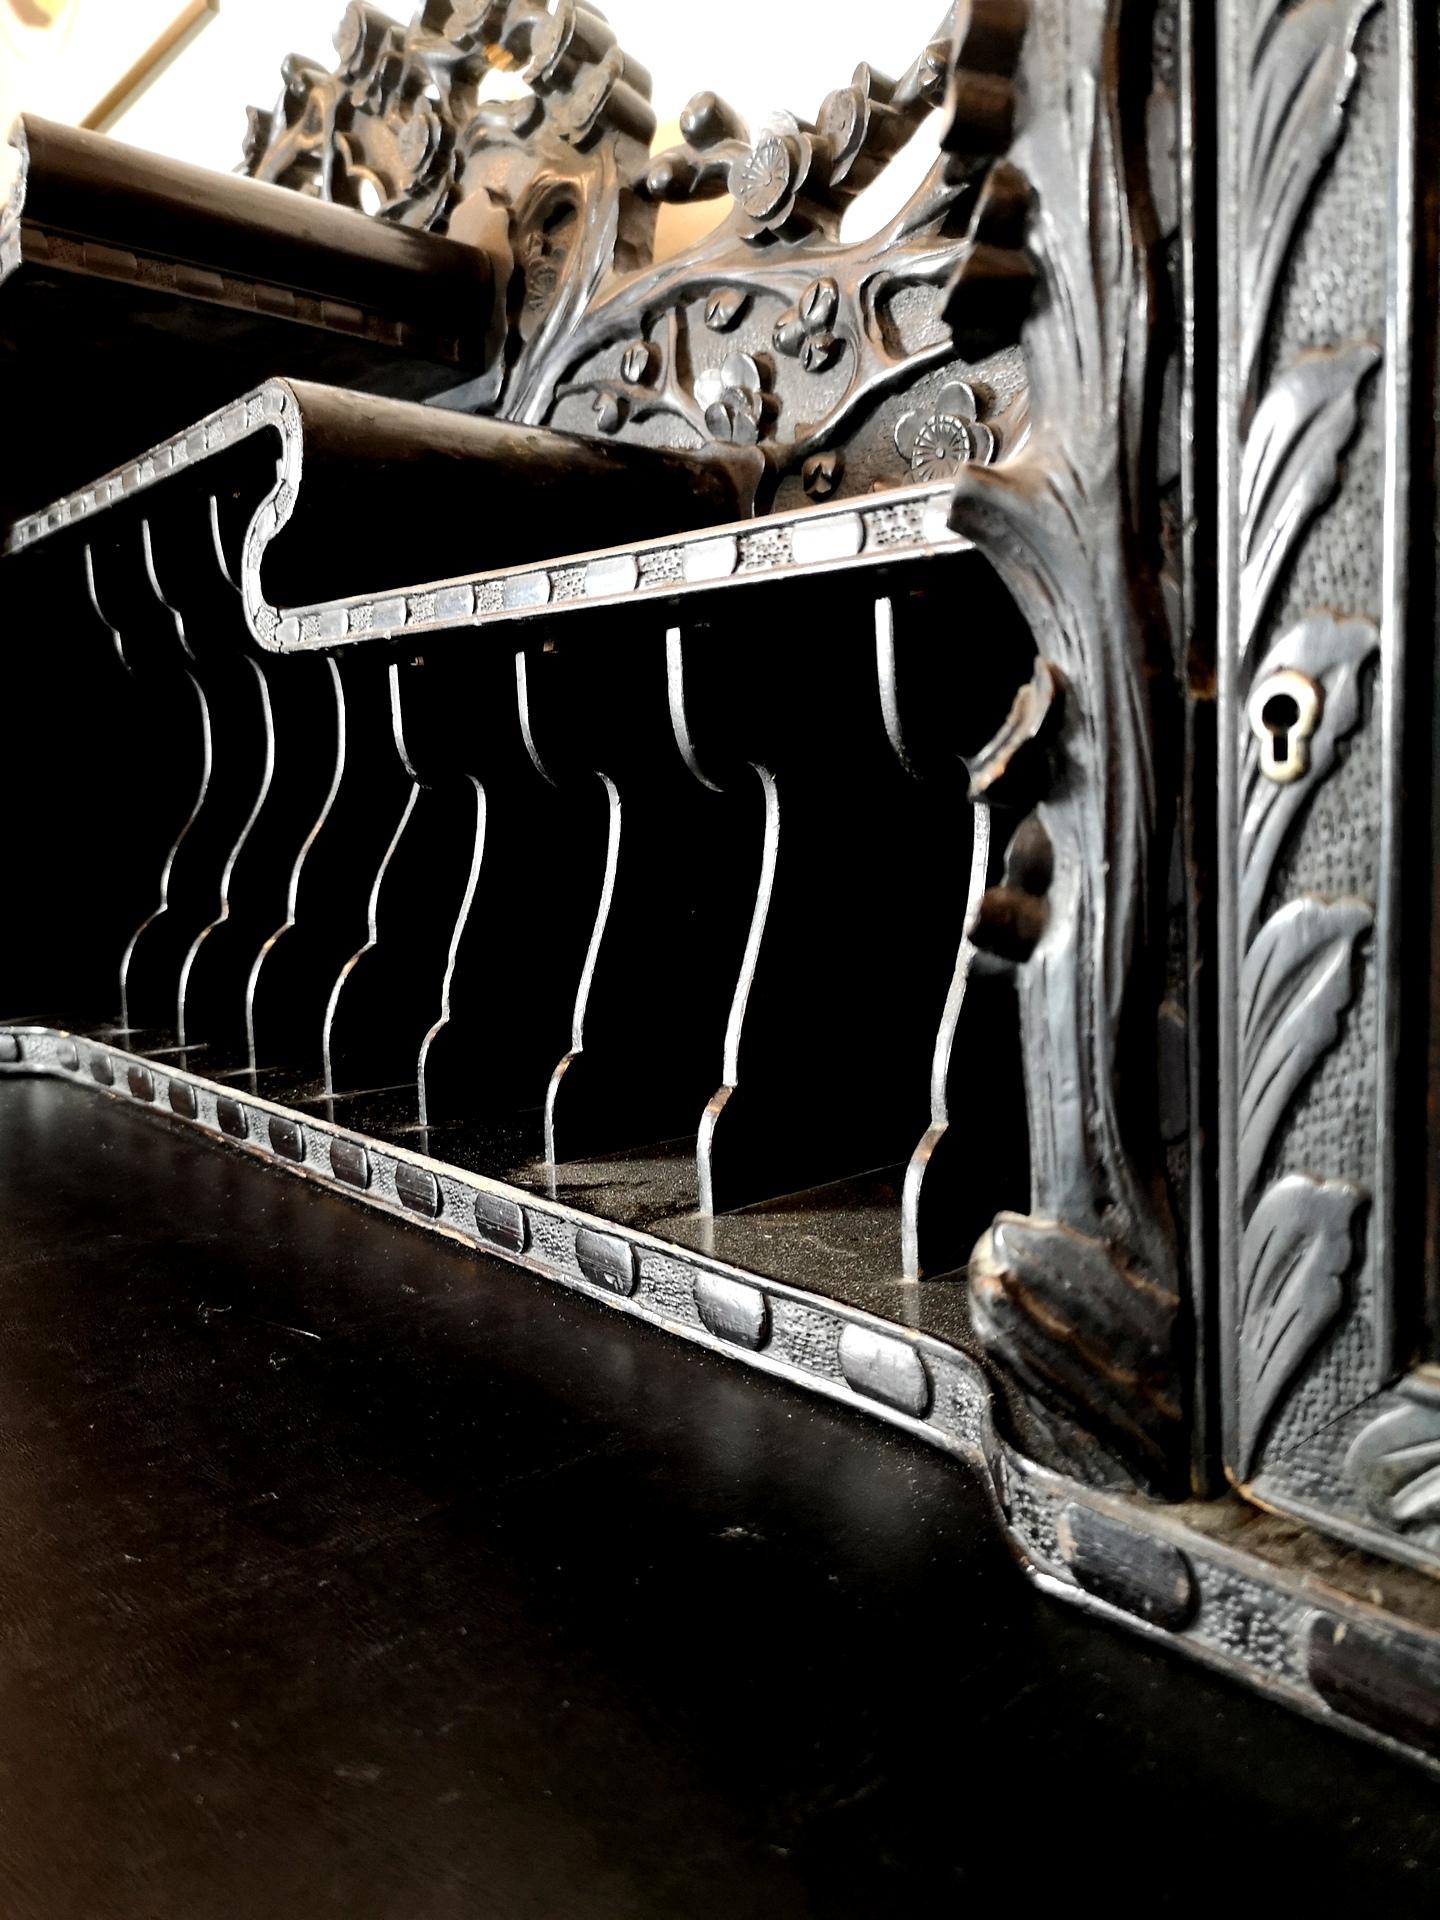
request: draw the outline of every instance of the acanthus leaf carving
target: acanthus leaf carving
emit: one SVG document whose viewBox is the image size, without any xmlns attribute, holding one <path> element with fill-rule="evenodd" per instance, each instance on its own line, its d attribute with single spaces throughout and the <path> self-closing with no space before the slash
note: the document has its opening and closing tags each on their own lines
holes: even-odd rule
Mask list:
<svg viewBox="0 0 1440 1920">
<path fill-rule="evenodd" d="M 970 1286 L 978 1333 L 1043 1400 L 1085 1410 L 1088 1430 L 1141 1477 L 1162 1486 L 1172 1473 L 1171 1438 L 1181 1414 L 1169 1352 L 1154 1339 L 1157 1317 L 1173 1317 L 1175 1300 L 1149 1276 L 1131 1267 L 1115 1244 L 1056 1222 L 1003 1213 L 995 1221 L 972 1262 Z"/>
<path fill-rule="evenodd" d="M 1269 1421 L 1299 1367 L 1341 1308 L 1345 1274 L 1351 1262 L 1354 1223 L 1366 1196 L 1352 1184 L 1287 1173 L 1268 1187 L 1247 1220 L 1241 1246 L 1240 1322 L 1242 1334 L 1240 1373 L 1242 1407 L 1235 1471 L 1248 1474 Z"/>
<path fill-rule="evenodd" d="M 1338 1036 L 1341 1016 L 1355 995 L 1355 943 L 1369 930 L 1373 916 L 1367 903 L 1356 900 L 1329 901 L 1307 895 L 1286 904 L 1266 920 L 1242 961 L 1239 1010 L 1240 1056 L 1239 1116 L 1241 1194 L 1248 1197 L 1260 1180 L 1272 1142 L 1298 1087 Z"/>
<path fill-rule="evenodd" d="M 1241 244 L 1241 283 L 1248 295 L 1239 352 L 1247 386 L 1257 363 L 1280 275 L 1300 218 L 1320 170 L 1341 135 L 1345 107 L 1356 73 L 1354 42 L 1362 21 L 1378 0 L 1307 0 L 1283 14 L 1273 5 L 1255 8 L 1245 130 L 1246 227 Z"/>
<path fill-rule="evenodd" d="M 1307 353 L 1271 383 L 1257 407 L 1244 443 L 1240 480 L 1241 630 L 1242 656 L 1249 653 L 1284 567 L 1318 508 L 1331 496 L 1338 478 L 1340 457 L 1357 429 L 1359 388 L 1378 363 L 1380 350 L 1369 341 Z"/>
</svg>

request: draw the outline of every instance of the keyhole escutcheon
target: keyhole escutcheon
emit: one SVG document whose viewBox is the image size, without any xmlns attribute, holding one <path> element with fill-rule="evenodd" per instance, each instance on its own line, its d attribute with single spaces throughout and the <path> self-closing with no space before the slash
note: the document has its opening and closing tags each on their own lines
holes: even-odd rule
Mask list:
<svg viewBox="0 0 1440 1920">
<path fill-rule="evenodd" d="M 1250 725 L 1259 746 L 1259 770 L 1270 780 L 1284 785 L 1300 778 L 1310 770 L 1310 741 L 1320 720 L 1324 696 L 1318 683 L 1297 670 L 1281 668 L 1266 674 L 1252 689 L 1246 706 Z"/>
</svg>

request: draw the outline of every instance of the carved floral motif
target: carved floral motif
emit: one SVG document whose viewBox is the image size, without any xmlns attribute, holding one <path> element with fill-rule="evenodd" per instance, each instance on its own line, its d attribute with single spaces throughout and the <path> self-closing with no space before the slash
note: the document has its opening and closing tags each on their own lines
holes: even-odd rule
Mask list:
<svg viewBox="0 0 1440 1920">
<path fill-rule="evenodd" d="M 978 407 L 973 387 L 962 381 L 951 381 L 940 390 L 930 410 L 912 410 L 902 415 L 893 432 L 896 449 L 916 483 L 931 484 L 954 479 L 961 467 L 975 460 L 986 465 L 995 458 L 996 442 L 992 431 L 978 419 Z"/>
<path fill-rule="evenodd" d="M 407 29 L 354 0 L 338 33 L 336 71 L 292 58 L 281 103 L 272 114 L 252 113 L 245 164 L 254 175 L 487 248 L 498 285 L 511 287 L 510 315 L 498 315 L 493 371 L 465 396 L 465 405 L 524 422 L 654 438 L 689 446 L 755 446 L 775 478 L 807 475 L 806 492 L 841 485 L 844 462 L 814 466 L 855 421 L 957 354 L 938 316 L 943 286 L 973 244 L 968 221 L 981 163 L 938 160 L 900 211 L 871 239 L 842 242 L 842 214 L 945 100 L 949 40 L 960 9 L 953 4 L 913 65 L 897 80 L 863 66 L 821 103 L 813 124 L 782 113 L 753 138 L 736 112 L 712 93 L 696 94 L 681 114 L 682 145 L 652 158 L 647 75 L 621 51 L 601 15 L 578 0 L 430 0 Z M 653 218 L 660 202 L 731 194 L 733 206 L 715 229 L 677 261 L 652 263 Z M 696 325 L 733 336 L 743 358 L 775 357 L 776 373 L 715 384 Z M 996 442 L 1023 433 L 1023 385 L 1012 368 L 992 431 Z M 495 70 L 521 78 L 520 99 L 488 98 L 482 83 Z M 622 362 L 628 344 L 639 341 L 652 355 L 647 379 L 638 382 Z M 908 297 L 905 344 L 893 316 Z"/>
<path fill-rule="evenodd" d="M 694 387 L 695 400 L 703 411 L 706 427 L 715 440 L 726 444 L 753 445 L 759 439 L 763 401 L 761 378 L 756 362 L 751 355 L 731 352 L 720 365 L 707 368 L 697 375 Z"/>
</svg>

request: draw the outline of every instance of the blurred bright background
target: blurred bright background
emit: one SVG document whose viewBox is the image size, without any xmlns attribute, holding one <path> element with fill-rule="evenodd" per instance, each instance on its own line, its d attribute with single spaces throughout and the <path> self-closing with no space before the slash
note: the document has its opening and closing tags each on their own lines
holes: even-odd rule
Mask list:
<svg viewBox="0 0 1440 1920">
<path fill-rule="evenodd" d="M 118 138 L 158 153 L 227 171 L 238 163 L 246 104 L 273 107 L 280 90 L 280 62 L 292 50 L 331 64 L 332 40 L 345 0 L 55 0 L 0 0 L 0 126 L 22 109 L 60 120 L 98 124 Z M 944 0 L 890 0 L 882 7 L 858 0 L 607 0 L 603 8 L 625 48 L 651 69 L 659 148 L 674 143 L 679 112 L 692 93 L 708 87 L 730 101 L 755 129 L 777 108 L 811 117 L 830 88 L 847 83 L 860 60 L 891 76 L 904 72 L 944 14 Z M 177 42 L 169 61 L 124 106 L 113 99 L 125 76 L 168 32 Z M 407 21 L 415 5 L 402 0 L 386 10 Z M 917 152 L 903 171 L 917 177 L 924 160 Z M 112 111 L 94 116 L 109 94 Z"/>
</svg>

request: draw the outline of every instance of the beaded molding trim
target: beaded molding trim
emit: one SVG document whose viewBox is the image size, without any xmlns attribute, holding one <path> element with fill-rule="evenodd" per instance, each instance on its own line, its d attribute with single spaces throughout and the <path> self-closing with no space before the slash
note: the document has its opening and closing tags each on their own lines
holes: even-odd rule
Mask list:
<svg viewBox="0 0 1440 1920">
<path fill-rule="evenodd" d="M 84 488 L 15 523 L 3 550 L 17 552 L 262 431 L 275 430 L 281 439 L 280 473 L 246 530 L 242 584 L 247 618 L 257 640 L 272 652 L 330 650 L 344 644 L 480 626 L 561 611 L 568 606 L 608 604 L 651 592 L 668 598 L 733 582 L 762 581 L 964 550 L 971 544 L 949 528 L 950 485 L 892 489 L 871 498 L 803 508 L 750 521 L 512 568 L 501 568 L 367 596 L 281 609 L 266 602 L 259 583 L 264 551 L 292 514 L 302 471 L 299 405 L 285 381 L 272 380 Z"/>
<path fill-rule="evenodd" d="M 111 1045 L 106 1037 L 31 1025 L 0 1027 L 0 1076 L 52 1076 L 153 1114 L 157 1111 L 292 1174 L 518 1266 L 658 1328 L 889 1422 L 964 1462 L 982 1476 L 1023 1570 L 1044 1589 L 1280 1696 L 1314 1718 L 1362 1735 L 1440 1774 L 1440 1633 L 1398 1624 L 1395 1614 L 1306 1572 L 1203 1532 L 1186 1510 L 1095 1491 L 1033 1464 L 996 1432 L 991 1384 L 979 1363 L 960 1349 L 792 1285 L 762 1278 L 536 1194 L 461 1170 Z"/>
</svg>

